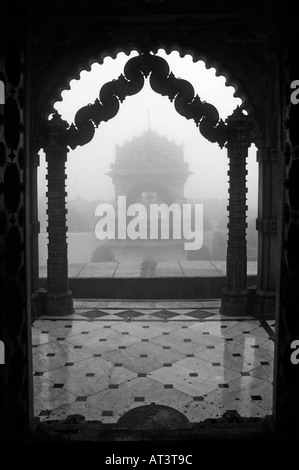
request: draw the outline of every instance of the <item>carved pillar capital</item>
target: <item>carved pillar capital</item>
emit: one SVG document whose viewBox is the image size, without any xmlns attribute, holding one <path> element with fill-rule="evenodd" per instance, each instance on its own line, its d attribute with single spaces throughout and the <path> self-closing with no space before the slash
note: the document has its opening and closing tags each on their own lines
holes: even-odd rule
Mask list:
<svg viewBox="0 0 299 470">
<path fill-rule="evenodd" d="M 250 147 L 252 139 L 251 137 L 251 133 L 253 129 L 253 124 L 250 118 L 246 115 L 245 115 L 240 107 L 237 107 L 234 111 L 231 116 L 226 119 L 227 129 L 227 146 L 233 144 L 244 147 Z"/>
<path fill-rule="evenodd" d="M 62 119 L 60 114 L 58 112 L 54 113 L 52 119 L 48 123 L 45 130 L 45 151 L 49 149 L 55 149 L 63 147 L 63 148 L 67 147 L 67 136 L 66 132 L 69 127 L 68 123 Z"/>
</svg>

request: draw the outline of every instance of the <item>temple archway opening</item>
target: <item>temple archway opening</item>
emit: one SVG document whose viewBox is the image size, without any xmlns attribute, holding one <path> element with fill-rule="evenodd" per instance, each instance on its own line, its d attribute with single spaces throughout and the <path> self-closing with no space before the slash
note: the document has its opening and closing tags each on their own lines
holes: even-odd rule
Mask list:
<svg viewBox="0 0 299 470">
<path fill-rule="evenodd" d="M 150 272 L 150 276 L 167 275 L 168 267 L 171 276 L 204 276 L 210 268 L 209 277 L 214 272 L 215 276 L 224 276 L 224 265 L 226 257 L 227 223 L 227 181 L 228 161 L 225 149 L 220 149 L 216 144 L 208 142 L 200 133 L 192 120 L 188 120 L 176 113 L 171 102 L 152 90 L 146 80 L 142 91 L 124 101 L 115 117 L 107 122 L 102 122 L 91 141 L 83 146 L 69 152 L 67 161 L 68 225 L 68 254 L 69 272 L 72 276 L 88 276 L 91 272 L 87 265 L 95 259 L 118 264 L 107 266 L 107 276 L 116 275 L 118 270 L 123 276 L 130 268 L 128 263 L 123 270 L 121 263 L 130 259 L 130 253 L 119 258 L 114 252 L 119 252 L 117 243 L 110 240 L 98 240 L 95 235 L 95 226 L 98 219 L 95 215 L 95 207 L 103 202 L 114 204 L 118 195 L 133 194 L 136 177 L 142 180 L 139 193 L 134 196 L 137 202 L 142 202 L 142 194 L 157 202 L 203 204 L 204 242 L 200 249 L 190 251 L 180 250 L 178 257 L 175 252 L 165 257 L 165 243 L 158 255 L 152 250 L 153 258 L 164 263 L 175 263 Z M 202 99 L 215 104 L 223 120 L 241 103 L 241 98 L 234 98 L 235 89 L 225 86 L 226 79 L 222 76 L 216 78 L 215 69 L 207 69 L 203 61 L 194 62 L 190 54 L 180 58 L 178 51 L 167 54 L 162 49 L 158 53 L 167 60 L 173 73 L 183 79 L 188 79 Z M 78 108 L 97 97 L 102 84 L 117 77 L 130 57 L 138 56 L 135 50 L 130 55 L 119 54 L 115 60 L 107 57 L 102 65 L 93 64 L 90 72 L 82 71 L 80 80 L 71 81 L 71 90 L 62 92 L 63 100 L 54 106 L 70 125 Z M 162 169 L 151 167 L 157 173 L 149 178 L 144 167 L 137 171 L 136 164 L 140 166 L 142 146 L 151 126 L 151 141 L 154 135 L 161 148 L 158 160 L 169 160 L 168 167 L 163 162 L 164 170 L 170 173 L 168 180 L 160 183 L 162 199 L 155 189 L 157 175 Z M 45 205 L 45 195 L 41 205 L 40 267 L 42 275 L 46 274 L 47 244 Z M 128 146 L 127 153 L 133 153 L 126 176 L 114 177 L 111 166 L 115 165 L 117 151 L 124 153 L 124 146 Z M 182 171 L 171 167 L 173 160 L 171 156 L 176 150 L 181 151 L 182 164 L 187 172 L 182 181 L 182 175 L 172 181 L 174 172 Z M 249 179 L 247 183 L 249 187 L 248 213 L 252 215 L 249 228 L 253 233 L 253 214 L 256 209 Z M 210 264 L 200 268 L 200 261 L 221 261 L 217 266 Z M 248 162 L 255 179 L 257 172 L 250 155 Z M 255 261 L 256 246 L 250 248 L 249 261 Z M 106 276 L 103 264 L 99 269 L 99 277 Z M 184 269 L 178 260 L 187 261 Z M 102 252 L 104 257 L 97 257 L 93 255 Z M 138 255 L 140 266 L 144 260 Z M 137 275 L 138 271 L 134 265 L 133 272 Z M 98 277 L 94 270 L 91 276 Z M 110 254 L 107 259 L 107 249 Z"/>
<path fill-rule="evenodd" d="M 64 417 L 71 410 L 74 414 L 79 412 L 90 419 L 115 424 L 123 412 L 120 405 L 122 396 L 130 410 L 139 402 L 143 404 L 171 402 L 173 406 L 194 422 L 202 420 L 209 416 L 220 417 L 227 408 L 226 398 L 229 387 L 234 388 L 234 411 L 248 417 L 261 417 L 271 411 L 271 403 L 263 397 L 271 391 L 270 374 L 271 362 L 266 363 L 271 355 L 271 349 L 258 324 L 250 321 L 240 331 L 238 322 L 222 316 L 217 325 L 215 321 L 220 305 L 220 301 L 187 302 L 177 305 L 163 302 L 141 303 L 120 303 L 103 299 L 93 303 L 75 299 L 75 317 L 66 316 L 64 328 L 70 328 L 74 334 L 61 336 L 64 331 L 50 327 L 49 336 L 66 341 L 68 361 L 59 368 L 44 371 L 49 387 L 63 388 L 67 390 L 66 402 L 40 416 L 47 420 Z M 210 215 L 205 220 L 204 232 L 221 232 L 225 247 L 223 258 L 212 259 L 208 245 L 202 262 L 209 277 L 206 261 L 225 277 L 225 265 L 227 230 L 227 171 L 233 171 L 228 165 L 227 153 L 211 142 L 203 151 L 202 141 L 206 142 L 192 121 L 177 115 L 165 99 L 171 109 L 171 133 L 166 137 L 168 120 L 162 111 L 163 98 L 157 94 L 157 106 L 148 112 L 155 93 L 150 94 L 150 101 L 140 109 L 138 105 L 142 92 L 124 101 L 115 118 L 101 124 L 93 139 L 83 147 L 69 152 L 67 174 L 68 210 L 68 234 L 69 254 L 83 255 L 77 240 L 72 248 L 72 234 L 84 232 L 69 231 L 72 224 L 79 223 L 79 215 L 89 210 L 88 197 L 82 193 L 82 171 L 88 167 L 87 179 L 89 187 L 93 174 L 100 175 L 88 154 L 96 156 L 99 161 L 104 149 L 104 141 L 97 141 L 107 133 L 111 155 L 106 167 L 107 182 L 115 179 L 114 190 L 109 196 L 105 193 L 95 202 L 115 205 L 115 195 L 127 196 L 129 204 L 147 204 L 148 199 L 167 204 L 178 203 L 177 199 L 187 198 L 184 202 L 202 203 Z M 117 180 L 119 169 L 128 170 L 123 161 L 132 154 L 132 143 L 142 144 L 146 161 L 146 150 L 154 140 L 173 145 L 167 159 L 171 162 L 177 148 L 180 166 L 188 170 L 204 154 L 187 189 L 187 174 L 178 192 L 178 180 L 173 186 L 162 184 L 157 170 L 153 178 L 145 177 L 134 165 L 135 175 Z M 109 245 L 96 243 L 92 254 L 100 257 L 91 259 L 91 264 L 76 258 L 69 266 L 69 273 L 78 268 L 81 274 L 96 264 L 107 269 L 111 278 L 120 270 L 122 280 L 128 273 L 128 262 L 120 263 Z M 268 365 L 266 379 L 263 384 L 262 396 L 255 394 L 254 376 L 258 379 L 261 366 L 255 362 L 254 350 L 264 341 L 266 346 L 260 351 L 264 369 Z M 142 259 L 134 277 L 154 278 L 157 273 L 156 259 Z M 251 146 L 247 163 L 249 171 L 249 190 L 256 187 L 256 167 L 254 161 L 255 147 Z M 204 198 L 201 192 L 191 198 L 193 185 L 217 190 Z M 137 117 L 131 127 L 139 125 L 138 131 L 132 130 L 128 141 L 128 117 Z M 180 147 L 183 143 L 190 154 L 187 161 L 181 158 Z M 256 195 L 248 200 L 248 212 L 255 212 Z M 123 139 L 112 142 L 116 132 L 110 128 L 113 122 Z M 119 147 L 120 165 L 115 165 L 114 153 L 116 143 Z M 237 108 L 234 103 L 226 114 L 222 111 L 223 120 Z M 242 386 L 248 381 L 247 396 L 242 396 Z M 244 167 L 237 169 L 234 176 L 244 175 Z M 82 351 L 82 364 L 78 364 L 75 356 Z M 215 197 L 223 183 L 223 198 Z M 95 225 L 92 221 L 88 235 L 94 235 Z M 209 149 L 213 168 L 207 167 Z M 173 271 L 167 270 L 161 276 L 172 277 Z M 43 404 L 38 402 L 36 409 L 43 413 Z M 65 120 L 62 105 L 56 108 Z M 94 322 L 91 328 L 85 328 L 85 321 Z M 140 151 L 136 152 L 137 167 L 140 162 Z M 188 139 L 180 140 L 184 128 Z M 202 99 L 213 102 L 209 96 L 205 97 L 198 91 Z M 152 320 L 152 324 L 141 323 L 143 319 Z M 71 323 L 74 318 L 77 322 L 75 331 Z M 236 349 L 229 344 L 236 338 Z M 235 157 L 233 146 L 230 156 L 231 160 Z M 100 330 L 96 324 L 100 318 L 102 322 Z M 197 402 L 205 402 L 205 407 L 199 407 Z M 97 391 L 95 381 L 102 382 Z M 139 324 L 131 324 L 134 319 L 139 319 Z M 173 376 L 167 372 L 173 367 Z M 196 321 L 207 319 L 205 324 Z M 196 263 L 198 259 L 185 260 Z M 208 334 L 211 342 L 205 342 Z M 78 376 L 82 379 L 78 388 Z M 88 283 L 92 277 L 89 270 Z M 191 135 L 191 126 L 196 133 Z M 181 382 L 190 384 L 182 387 Z M 145 83 L 143 91 L 147 91 Z"/>
</svg>

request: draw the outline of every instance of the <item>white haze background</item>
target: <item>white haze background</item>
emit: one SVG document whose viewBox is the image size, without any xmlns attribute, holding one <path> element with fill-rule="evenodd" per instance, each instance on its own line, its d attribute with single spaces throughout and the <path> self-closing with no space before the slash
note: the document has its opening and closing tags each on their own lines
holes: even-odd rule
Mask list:
<svg viewBox="0 0 299 470">
<path fill-rule="evenodd" d="M 143 90 L 136 95 L 129 97 L 121 104 L 118 114 L 107 123 L 101 123 L 92 141 L 84 146 L 69 152 L 67 167 L 67 183 L 68 199 L 75 199 L 78 195 L 87 200 L 110 200 L 114 198 L 114 190 L 111 178 L 106 175 L 115 157 L 115 144 L 122 145 L 126 140 L 130 141 L 132 137 L 141 135 L 148 127 L 148 116 L 149 114 L 151 128 L 161 135 L 166 135 L 169 140 L 173 140 L 178 144 L 184 144 L 185 152 L 185 161 L 189 163 L 189 169 L 194 173 L 189 177 L 185 187 L 185 197 L 193 199 L 217 198 L 228 199 L 228 180 L 227 176 L 228 162 L 226 149 L 220 149 L 218 145 L 209 142 L 201 135 L 193 120 L 187 120 L 176 112 L 173 104 L 168 99 L 154 92 L 146 80 Z M 235 89 L 226 85 L 224 76 L 216 77 L 214 68 L 207 69 L 202 61 L 194 63 L 190 55 L 181 58 L 176 51 L 168 55 L 161 49 L 158 54 L 167 60 L 175 76 L 190 81 L 200 98 L 216 106 L 222 119 L 231 114 L 236 107 L 241 104 L 241 99 L 233 97 Z M 123 71 L 125 63 L 138 52 L 133 51 L 130 55 L 118 54 L 117 59 L 105 58 L 103 64 L 93 64 L 90 71 L 81 71 L 81 78 L 70 82 L 71 89 L 62 92 L 62 101 L 55 104 L 55 108 L 70 125 L 77 111 L 83 106 L 94 101 L 99 95 L 99 90 L 103 84 L 117 78 Z M 256 150 L 253 145 L 249 150 L 248 166 L 248 209 L 254 209 L 257 204 L 257 188 L 258 182 L 256 156 Z M 46 190 L 46 165 L 43 152 L 41 152 L 41 164 L 39 170 L 39 198 L 44 197 Z"/>
</svg>

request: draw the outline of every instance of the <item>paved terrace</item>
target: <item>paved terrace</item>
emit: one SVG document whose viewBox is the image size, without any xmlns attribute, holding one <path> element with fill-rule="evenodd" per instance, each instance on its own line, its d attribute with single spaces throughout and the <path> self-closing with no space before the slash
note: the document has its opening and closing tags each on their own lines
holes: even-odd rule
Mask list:
<svg viewBox="0 0 299 470">
<path fill-rule="evenodd" d="M 220 300 L 154 300 L 148 301 L 126 300 L 95 300 L 75 299 L 74 303 L 75 313 L 64 317 L 40 317 L 32 326 L 35 415 L 42 421 L 62 419 L 69 415 L 78 414 L 84 416 L 86 420 L 99 421 L 104 424 L 116 424 L 125 413 L 139 406 L 154 404 L 168 406 L 184 415 L 190 423 L 203 421 L 208 418 L 220 418 L 225 412 L 238 413 L 243 417 L 260 418 L 272 413 L 273 364 L 275 319 L 260 320 L 251 316 L 230 318 L 219 314 Z"/>
<path fill-rule="evenodd" d="M 159 261 L 157 262 L 148 260 L 141 262 L 112 262 L 90 263 L 81 263 L 69 264 L 69 278 L 143 278 L 178 277 L 223 278 L 226 274 L 226 261 Z M 247 264 L 247 276 L 257 276 L 257 261 L 249 261 Z M 47 267 L 44 265 L 40 267 L 40 279 L 47 278 Z"/>
</svg>

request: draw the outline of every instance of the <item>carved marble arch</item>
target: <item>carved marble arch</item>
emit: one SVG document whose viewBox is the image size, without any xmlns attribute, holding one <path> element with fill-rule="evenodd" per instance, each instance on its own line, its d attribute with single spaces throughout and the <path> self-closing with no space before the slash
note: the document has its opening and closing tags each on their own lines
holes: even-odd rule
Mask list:
<svg viewBox="0 0 299 470">
<path fill-rule="evenodd" d="M 222 148 L 228 140 L 228 124 L 219 118 L 219 113 L 215 106 L 202 100 L 195 94 L 193 86 L 186 80 L 175 77 L 171 71 L 166 60 L 156 55 L 146 52 L 128 60 L 121 75 L 116 79 L 103 85 L 99 93 L 99 98 L 92 104 L 82 107 L 75 115 L 74 123 L 67 130 L 64 136 L 64 143 L 73 149 L 90 142 L 94 135 L 95 129 L 102 122 L 107 122 L 117 114 L 121 104 L 126 97 L 134 95 L 141 91 L 144 85 L 145 79 L 148 78 L 152 89 L 163 96 L 167 96 L 174 105 L 176 111 L 185 118 L 193 120 L 203 136 L 211 142 L 216 142 Z"/>
</svg>

